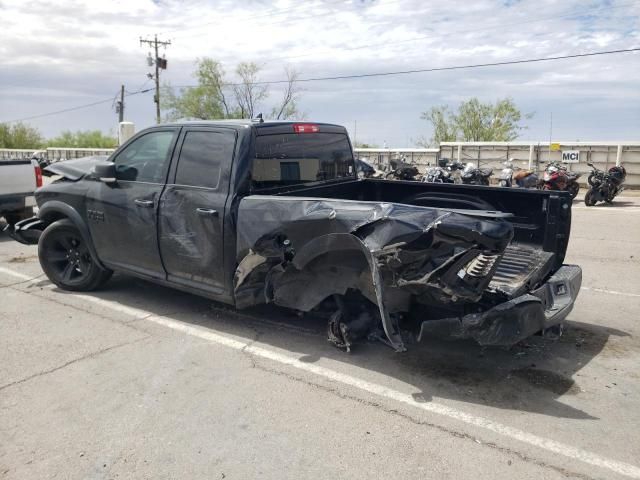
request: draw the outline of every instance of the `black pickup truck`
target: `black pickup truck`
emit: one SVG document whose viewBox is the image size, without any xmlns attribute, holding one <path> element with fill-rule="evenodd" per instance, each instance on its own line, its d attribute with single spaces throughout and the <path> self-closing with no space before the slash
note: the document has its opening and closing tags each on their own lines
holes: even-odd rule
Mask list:
<svg viewBox="0 0 640 480">
<path fill-rule="evenodd" d="M 409 339 L 439 335 L 474 339 L 483 345 L 511 345 L 535 333 L 556 333 L 572 308 L 581 284 L 581 268 L 563 263 L 570 233 L 571 199 L 568 193 L 357 178 L 350 140 L 344 127 L 320 123 L 230 121 L 164 124 L 140 132 L 110 156 L 81 159 L 50 165 L 48 171 L 62 177 L 35 192 L 39 216 L 17 223 L 9 232 L 19 241 L 38 244 L 40 264 L 51 281 L 63 289 L 83 291 L 100 287 L 116 270 L 244 308 L 268 302 L 302 312 L 322 312 L 327 316 L 329 340 L 346 350 L 359 339 L 378 338 L 402 352 Z"/>
</svg>

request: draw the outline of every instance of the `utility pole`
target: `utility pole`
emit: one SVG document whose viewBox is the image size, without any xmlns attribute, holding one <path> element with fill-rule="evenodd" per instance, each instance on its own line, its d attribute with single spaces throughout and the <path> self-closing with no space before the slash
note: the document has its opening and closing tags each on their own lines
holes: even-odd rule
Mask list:
<svg viewBox="0 0 640 480">
<path fill-rule="evenodd" d="M 124 107 L 125 109 L 124 102 L 124 93 L 125 89 L 124 85 L 121 85 L 120 98 L 119 103 L 118 101 L 117 111 L 119 115 L 119 121 L 120 123 L 124 121 Z"/>
<path fill-rule="evenodd" d="M 155 82 L 155 88 L 156 92 L 154 96 L 154 101 L 156 104 L 156 116 L 157 122 L 159 125 L 161 121 L 160 112 L 160 83 L 159 81 L 160 69 L 167 69 L 167 62 L 165 58 L 159 58 L 159 46 L 164 46 L 165 48 L 169 45 L 171 45 L 171 41 L 159 41 L 156 34 L 153 40 L 140 38 L 140 44 L 142 45 L 147 44 L 153 47 L 155 52 L 155 57 L 149 64 L 149 66 L 155 64 L 155 75 L 148 75 L 154 78 Z"/>
</svg>

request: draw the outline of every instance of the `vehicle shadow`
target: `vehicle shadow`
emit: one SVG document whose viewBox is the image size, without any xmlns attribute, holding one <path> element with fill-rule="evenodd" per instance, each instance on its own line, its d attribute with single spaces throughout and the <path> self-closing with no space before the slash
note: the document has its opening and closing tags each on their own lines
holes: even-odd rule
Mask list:
<svg viewBox="0 0 640 480">
<path fill-rule="evenodd" d="M 10 241 L 14 241 L 5 231 L 4 233 L 4 229 L 7 225 L 7 224 L 3 217 L 0 217 L 0 243 L 8 242 Z"/>
<path fill-rule="evenodd" d="M 484 348 L 470 341 L 427 340 L 420 343 L 408 342 L 409 351 L 399 354 L 379 342 L 367 342 L 355 346 L 351 353 L 340 352 L 326 341 L 326 325 L 324 319 L 311 315 L 299 316 L 288 310 L 267 306 L 241 311 L 203 298 L 117 274 L 102 290 L 91 294 L 127 306 L 144 309 L 154 314 L 225 333 L 251 339 L 266 345 L 293 352 L 305 352 L 299 358 L 307 363 L 326 358 L 363 369 L 375 377 L 382 375 L 412 386 L 418 391 L 413 395 L 416 402 L 429 402 L 435 397 L 505 409 L 538 413 L 554 417 L 577 419 L 597 419 L 588 413 L 559 401 L 559 397 L 580 394 L 580 370 L 606 348 L 609 337 L 630 336 L 625 332 L 611 328 L 584 323 L 570 316 L 563 336 L 557 341 L 535 336 L 510 349 Z M 55 289 L 62 296 L 74 293 Z M 42 286 L 46 281 L 33 287 Z"/>
<path fill-rule="evenodd" d="M 615 200 L 610 204 L 605 202 L 599 203 L 594 206 L 589 208 L 618 208 L 633 207 L 637 207 L 640 205 L 636 202 L 619 200 Z"/>
</svg>

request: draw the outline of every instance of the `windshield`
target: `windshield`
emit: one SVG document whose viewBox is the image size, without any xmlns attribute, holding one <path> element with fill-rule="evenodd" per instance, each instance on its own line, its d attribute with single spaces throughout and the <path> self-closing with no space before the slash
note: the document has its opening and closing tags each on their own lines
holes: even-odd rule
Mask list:
<svg viewBox="0 0 640 480">
<path fill-rule="evenodd" d="M 292 185 L 304 184 L 341 178 L 353 178 L 355 174 L 354 161 L 351 149 L 346 135 L 339 133 L 289 133 L 283 134 L 264 135 L 256 137 L 256 151 L 251 174 L 253 189 L 261 189 Z"/>
</svg>

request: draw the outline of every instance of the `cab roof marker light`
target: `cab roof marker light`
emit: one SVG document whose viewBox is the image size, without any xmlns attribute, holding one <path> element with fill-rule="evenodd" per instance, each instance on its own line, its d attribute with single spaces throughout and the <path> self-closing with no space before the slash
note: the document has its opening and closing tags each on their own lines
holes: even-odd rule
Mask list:
<svg viewBox="0 0 640 480">
<path fill-rule="evenodd" d="M 293 129 L 295 133 L 316 133 L 320 131 L 319 126 L 315 124 L 303 123 L 298 123 L 300 124 L 295 124 L 293 125 Z"/>
</svg>

